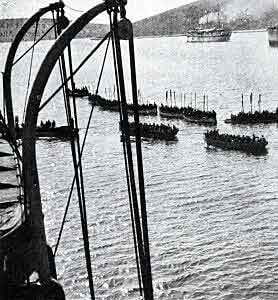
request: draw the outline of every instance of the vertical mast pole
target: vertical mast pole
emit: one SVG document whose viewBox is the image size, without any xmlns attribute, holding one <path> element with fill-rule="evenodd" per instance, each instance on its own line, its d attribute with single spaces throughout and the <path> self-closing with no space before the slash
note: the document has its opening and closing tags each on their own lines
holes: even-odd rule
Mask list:
<svg viewBox="0 0 278 300">
<path fill-rule="evenodd" d="M 136 93 L 137 88 L 136 73 L 134 49 L 133 33 L 129 40 L 130 65 L 131 69 L 131 74 L 132 90 L 134 109 L 134 116 L 135 124 L 137 125 L 136 130 L 136 141 L 137 163 L 138 167 L 139 187 L 140 196 L 141 204 L 141 211 L 143 238 L 144 244 L 146 271 L 146 300 L 152 300 L 153 298 L 152 274 L 151 267 L 150 255 L 149 242 L 148 229 L 147 214 L 145 194 L 144 174 L 143 167 L 143 160 L 141 142 L 140 132 L 138 128 L 139 124 L 138 101 Z"/>
</svg>

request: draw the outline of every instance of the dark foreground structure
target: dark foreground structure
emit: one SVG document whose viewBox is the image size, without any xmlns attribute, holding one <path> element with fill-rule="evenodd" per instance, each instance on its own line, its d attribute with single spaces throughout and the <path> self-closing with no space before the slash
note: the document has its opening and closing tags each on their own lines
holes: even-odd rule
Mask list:
<svg viewBox="0 0 278 300">
<path fill-rule="evenodd" d="M 3 91 L 4 115 L 0 114 L 0 153 L 1 159 L 0 172 L 13 172 L 13 182 L 0 182 L 0 191 L 4 192 L 0 198 L 0 300 L 65 300 L 64 288 L 58 283 L 55 260 L 64 228 L 73 191 L 79 201 L 75 202 L 79 209 L 84 254 L 79 256 L 87 273 L 89 299 L 96 300 L 92 268 L 92 259 L 89 234 L 82 162 L 83 150 L 91 123 L 94 105 L 90 106 L 90 111 L 84 136 L 79 137 L 78 114 L 74 93 L 69 94 L 69 90 L 75 90 L 74 76 L 94 53 L 107 41 L 103 62 L 104 67 L 109 45 L 112 47 L 114 72 L 118 94 L 119 119 L 122 125 L 122 143 L 127 183 L 126 196 L 127 210 L 129 210 L 133 235 L 135 260 L 138 284 L 138 299 L 153 300 L 153 291 L 146 202 L 143 163 L 140 134 L 136 134 L 136 150 L 132 151 L 128 122 L 128 114 L 125 83 L 124 79 L 121 40 L 128 44 L 129 66 L 132 91 L 134 123 L 139 126 L 136 72 L 132 23 L 126 17 L 125 0 L 106 0 L 84 12 L 71 24 L 65 16 L 64 3 L 59 1 L 41 9 L 26 21 L 17 34 L 9 49 L 3 74 Z M 37 160 L 38 155 L 36 145 L 38 136 L 53 134 L 57 131 L 60 135 L 69 131 L 69 142 L 64 144 L 70 148 L 74 173 L 73 179 L 69 183 L 65 210 L 61 217 L 60 227 L 53 250 L 48 244 L 45 229 L 45 221 L 43 212 Z M 19 130 L 18 121 L 14 119 L 12 92 L 12 77 L 13 66 L 39 43 L 43 38 L 37 31 L 38 22 L 49 12 L 53 17 L 53 23 L 49 30 L 53 31 L 55 39 L 40 65 L 33 80 L 31 74 L 33 55 L 29 67 L 29 82 L 26 93 L 27 97 L 22 118 L 23 127 Z M 92 49 L 88 49 L 89 54 L 81 61 L 79 66 L 74 69 L 72 58 L 71 42 L 83 28 L 102 13 L 111 22 L 106 35 L 95 45 L 91 45 Z M 49 121 L 46 128 L 38 128 L 37 123 L 41 112 L 51 101 L 63 101 L 66 127 L 49 127 Z M 49 78 L 58 63 L 61 81 L 56 82 L 57 88 L 53 94 L 46 99 L 45 90 Z M 36 27 L 32 45 L 20 57 L 17 51 L 27 32 L 31 27 Z M 54 96 L 62 90 L 63 99 Z M 102 70 L 99 75 L 98 86 L 101 82 Z M 71 132 L 77 132 L 75 137 Z"/>
</svg>

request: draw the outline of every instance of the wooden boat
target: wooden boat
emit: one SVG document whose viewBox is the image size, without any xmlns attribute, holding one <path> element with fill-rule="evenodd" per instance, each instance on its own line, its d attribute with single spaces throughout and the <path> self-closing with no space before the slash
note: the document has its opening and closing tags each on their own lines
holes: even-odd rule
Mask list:
<svg viewBox="0 0 278 300">
<path fill-rule="evenodd" d="M 252 137 L 248 136 L 242 136 L 226 134 L 220 134 L 218 130 L 214 130 L 205 132 L 205 140 L 208 146 L 212 146 L 218 148 L 226 150 L 236 150 L 245 152 L 253 154 L 265 154 L 267 151 L 266 147 L 268 143 L 263 136 L 260 138 L 254 135 Z"/>
<path fill-rule="evenodd" d="M 184 119 L 184 115 L 183 110 L 184 110 L 183 108 L 179 108 L 176 106 L 172 107 L 172 106 L 163 105 L 163 103 L 160 107 L 160 117 L 172 119 Z"/>
<path fill-rule="evenodd" d="M 217 125 L 217 122 L 215 118 L 205 117 L 198 118 L 191 116 L 193 117 L 188 116 L 184 116 L 184 120 L 190 123 L 199 124 L 197 125 L 213 126 Z"/>
<path fill-rule="evenodd" d="M 173 107 L 161 105 L 160 110 L 160 115 L 161 117 L 178 119 L 182 119 L 190 123 L 198 124 L 200 125 L 213 126 L 217 124 L 216 114 L 215 111 L 205 111 L 194 109 L 191 107 L 183 107 L 179 108 L 175 106 Z"/>
<path fill-rule="evenodd" d="M 78 129 L 75 128 L 73 129 L 68 126 L 61 126 L 53 128 L 37 127 L 36 130 L 36 137 L 41 138 L 50 138 L 65 139 L 69 139 L 73 136 L 76 136 L 78 132 Z M 18 139 L 22 139 L 23 132 L 23 128 L 16 128 L 16 138 Z"/>
<path fill-rule="evenodd" d="M 231 118 L 229 119 L 225 119 L 224 122 L 228 124 L 257 124 L 261 123 L 264 124 L 273 123 L 277 123 L 278 121 L 278 109 L 274 112 L 270 112 L 266 110 L 261 112 L 255 111 L 254 113 L 248 112 L 249 113 L 240 112 L 236 115 L 231 114 Z"/>
<path fill-rule="evenodd" d="M 153 139 L 165 140 L 169 141 L 170 140 L 175 140 L 177 134 L 179 130 L 178 128 L 174 126 L 172 127 L 167 125 L 161 124 L 155 124 L 139 123 L 140 129 L 140 133 L 141 137 Z M 136 127 L 134 121 L 133 123 L 129 123 L 130 133 L 131 137 L 136 135 Z"/>
<path fill-rule="evenodd" d="M 90 95 L 90 93 L 87 87 L 85 86 L 80 88 L 76 88 L 73 90 L 68 89 L 69 96 L 82 97 L 80 98 L 85 97 L 86 97 Z"/>
<path fill-rule="evenodd" d="M 98 95 L 90 95 L 89 97 L 89 101 L 90 101 L 96 105 L 100 106 L 102 109 L 106 110 L 115 111 L 119 112 L 119 104 L 117 100 L 108 100 Z M 140 104 L 142 105 L 138 105 L 138 111 L 140 115 L 157 115 L 157 105 L 155 104 Z M 134 112 L 134 105 L 129 103 L 127 103 L 127 110 L 129 114 L 133 114 Z"/>
</svg>

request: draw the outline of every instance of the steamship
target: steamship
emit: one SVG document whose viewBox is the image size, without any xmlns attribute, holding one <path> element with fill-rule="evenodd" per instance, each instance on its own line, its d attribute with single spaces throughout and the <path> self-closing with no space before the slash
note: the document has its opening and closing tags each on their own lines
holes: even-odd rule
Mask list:
<svg viewBox="0 0 278 300">
<path fill-rule="evenodd" d="M 220 28 L 212 27 L 214 28 L 210 28 L 200 29 L 200 28 L 188 31 L 186 34 L 187 38 L 187 42 L 225 42 L 230 40 L 231 34 L 231 30 L 224 28 Z"/>
<path fill-rule="evenodd" d="M 229 41 L 232 33 L 232 31 L 226 27 L 223 26 L 223 23 L 221 23 L 220 13 L 221 9 L 218 3 L 217 19 L 217 23 L 215 26 L 211 26 L 211 24 L 209 24 L 209 15 L 207 11 L 206 18 L 206 27 L 202 26 L 192 29 L 194 30 L 189 30 L 186 34 L 187 38 L 187 42 L 224 42 Z"/>
</svg>

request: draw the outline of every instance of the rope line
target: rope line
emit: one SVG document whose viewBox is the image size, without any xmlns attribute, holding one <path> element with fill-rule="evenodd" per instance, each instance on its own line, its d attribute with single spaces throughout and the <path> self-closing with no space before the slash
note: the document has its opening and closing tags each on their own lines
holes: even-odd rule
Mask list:
<svg viewBox="0 0 278 300">
<path fill-rule="evenodd" d="M 153 299 L 148 297 L 147 282 L 145 258 L 144 248 L 143 244 L 141 222 L 140 218 L 138 202 L 136 189 L 136 185 L 133 165 L 133 158 L 130 138 L 127 108 L 124 79 L 122 59 L 120 41 L 118 29 L 117 16 L 117 12 L 114 11 L 113 25 L 114 25 L 115 48 L 116 58 L 118 69 L 119 87 L 121 98 L 122 111 L 123 121 L 121 126 L 123 134 L 123 143 L 125 143 L 127 158 L 129 173 L 129 179 L 131 191 L 132 201 L 132 206 L 134 217 L 135 224 L 135 229 L 140 267 L 140 271 L 142 279 L 144 295 L 149 299 Z"/>
<path fill-rule="evenodd" d="M 63 230 L 65 223 L 68 210 L 71 200 L 73 189 L 75 182 L 75 175 L 74 175 L 71 186 L 70 191 L 67 202 L 66 206 L 65 211 L 61 225 L 61 226 L 56 244 L 54 252 L 54 255 L 56 255 L 59 245 Z M 82 159 L 83 152 L 85 145 L 87 137 L 91 122 L 93 111 L 95 106 L 96 105 L 92 104 L 92 108 L 90 113 L 84 136 L 81 148 L 81 157 Z M 105 62 L 107 54 L 108 48 L 110 41 L 110 37 L 109 37 L 107 45 L 103 62 L 97 85 L 96 94 L 98 93 L 99 87 L 103 72 Z M 80 163 L 80 161 L 79 160 L 78 163 L 78 167 Z"/>
<path fill-rule="evenodd" d="M 67 104 L 66 103 L 66 98 L 65 83 L 64 79 L 62 73 L 63 75 L 62 69 L 62 65 L 61 58 L 59 58 L 58 61 L 59 71 L 62 87 L 63 87 L 62 90 L 64 102 L 64 104 L 68 126 L 70 123 L 70 118 Z M 58 33 L 58 25 L 54 27 L 54 31 L 55 39 L 57 39 Z M 52 10 L 53 23 L 55 23 L 55 20 L 54 13 Z M 57 16 L 57 21 L 58 19 L 58 14 Z"/>
<path fill-rule="evenodd" d="M 89 286 L 91 297 L 92 300 L 95 300 L 92 269 L 89 240 L 87 219 L 84 186 L 83 172 L 82 170 L 81 151 L 80 146 L 79 133 L 76 138 L 72 137 L 71 141 L 72 155 L 74 167 L 75 176 L 76 180 L 76 187 L 78 198 L 82 231 L 84 247 L 86 264 L 87 272 L 88 276 Z M 72 98 L 73 106 L 73 119 L 71 119 L 71 126 L 77 128 L 78 128 L 78 123 L 75 97 L 74 94 Z M 74 84 L 72 60 L 70 45 L 68 47 L 68 52 L 70 75 L 70 81 L 72 89 L 74 89 Z M 66 96 L 68 99 L 68 88 L 66 88 Z"/>
<path fill-rule="evenodd" d="M 142 297 L 143 293 L 142 287 L 141 274 L 139 263 L 139 258 L 137 244 L 137 240 L 135 228 L 135 224 L 134 217 L 132 201 L 130 184 L 128 166 L 127 159 L 126 146 L 124 142 L 122 144 L 123 146 L 124 160 L 126 177 L 128 193 L 129 204 L 130 208 L 131 222 L 132 227 L 133 239 L 135 254 L 138 281 L 139 289 L 140 296 Z M 117 95 L 119 108 L 120 124 L 122 124 L 123 120 L 121 108 L 120 97 L 119 84 L 118 73 L 116 57 L 115 42 L 114 34 L 112 34 L 112 42 L 113 58 L 115 77 Z M 109 12 L 109 17 L 111 32 L 113 32 L 113 28 L 111 16 L 111 12 Z"/>
<path fill-rule="evenodd" d="M 93 279 L 90 251 L 88 228 L 86 208 L 85 194 L 83 174 L 82 165 L 82 156 L 87 135 L 84 138 L 81 150 L 80 145 L 79 134 L 75 140 L 72 136 L 71 143 L 72 154 L 74 169 L 74 178 L 72 182 L 72 186 L 65 213 L 63 219 L 61 228 L 59 234 L 57 243 L 55 249 L 55 255 L 58 248 L 58 242 L 60 240 L 66 217 L 72 194 L 72 190 L 75 182 L 77 191 L 80 214 L 81 223 L 85 254 L 87 271 L 91 298 L 93 300 L 95 299 Z M 74 94 L 72 98 L 73 110 L 73 115 L 74 119 L 71 118 L 70 111 L 70 105 L 68 91 L 67 82 L 64 81 L 66 90 L 66 104 L 68 107 L 69 116 L 71 123 L 70 125 L 74 128 L 78 128 L 78 124 L 77 111 L 75 98 Z M 71 48 L 69 44 L 68 49 L 68 60 L 69 66 L 70 76 L 69 76 L 72 89 L 73 91 L 75 87 L 72 61 Z M 67 78 L 66 73 L 65 61 L 62 54 L 62 63 L 63 79 Z M 90 123 L 93 110 L 92 106 L 90 117 L 88 121 L 86 133 L 88 131 Z M 105 63 L 108 47 L 110 39 L 108 41 L 104 59 Z M 101 78 L 103 71 L 104 63 L 103 63 L 100 76 Z M 100 78 L 98 81 L 98 88 L 100 83 Z"/>
<path fill-rule="evenodd" d="M 82 13 L 86 12 L 84 10 L 76 9 L 70 6 L 64 2 L 65 3 L 65 7 L 73 11 Z"/>
<path fill-rule="evenodd" d="M 28 95 L 30 84 L 31 77 L 32 71 L 33 62 L 34 52 L 35 47 L 32 47 L 32 50 L 30 62 L 29 73 L 28 77 L 27 86 L 25 97 L 24 109 L 23 114 L 23 120 L 25 119 L 25 115 L 27 102 Z M 38 26 L 38 21 L 37 19 L 36 23 L 34 35 L 34 45 L 35 43 L 37 34 Z"/>
<path fill-rule="evenodd" d="M 84 59 L 75 70 L 73 73 L 73 75 L 75 75 L 87 61 L 99 48 L 103 43 L 111 34 L 111 32 L 110 32 L 105 35 L 105 36 L 99 43 Z M 64 86 L 70 79 L 70 77 L 68 77 L 67 79 L 66 77 L 65 83 L 61 85 L 61 86 L 57 88 L 55 92 L 40 106 L 39 111 L 43 109 L 53 98 L 53 97 L 57 95 L 57 94 Z"/>
<path fill-rule="evenodd" d="M 28 52 L 34 48 L 36 44 L 38 44 L 52 29 L 58 24 L 56 24 L 52 25 L 38 40 L 37 38 L 36 42 L 29 48 L 18 58 L 13 62 L 13 66 L 19 62 Z"/>
</svg>

